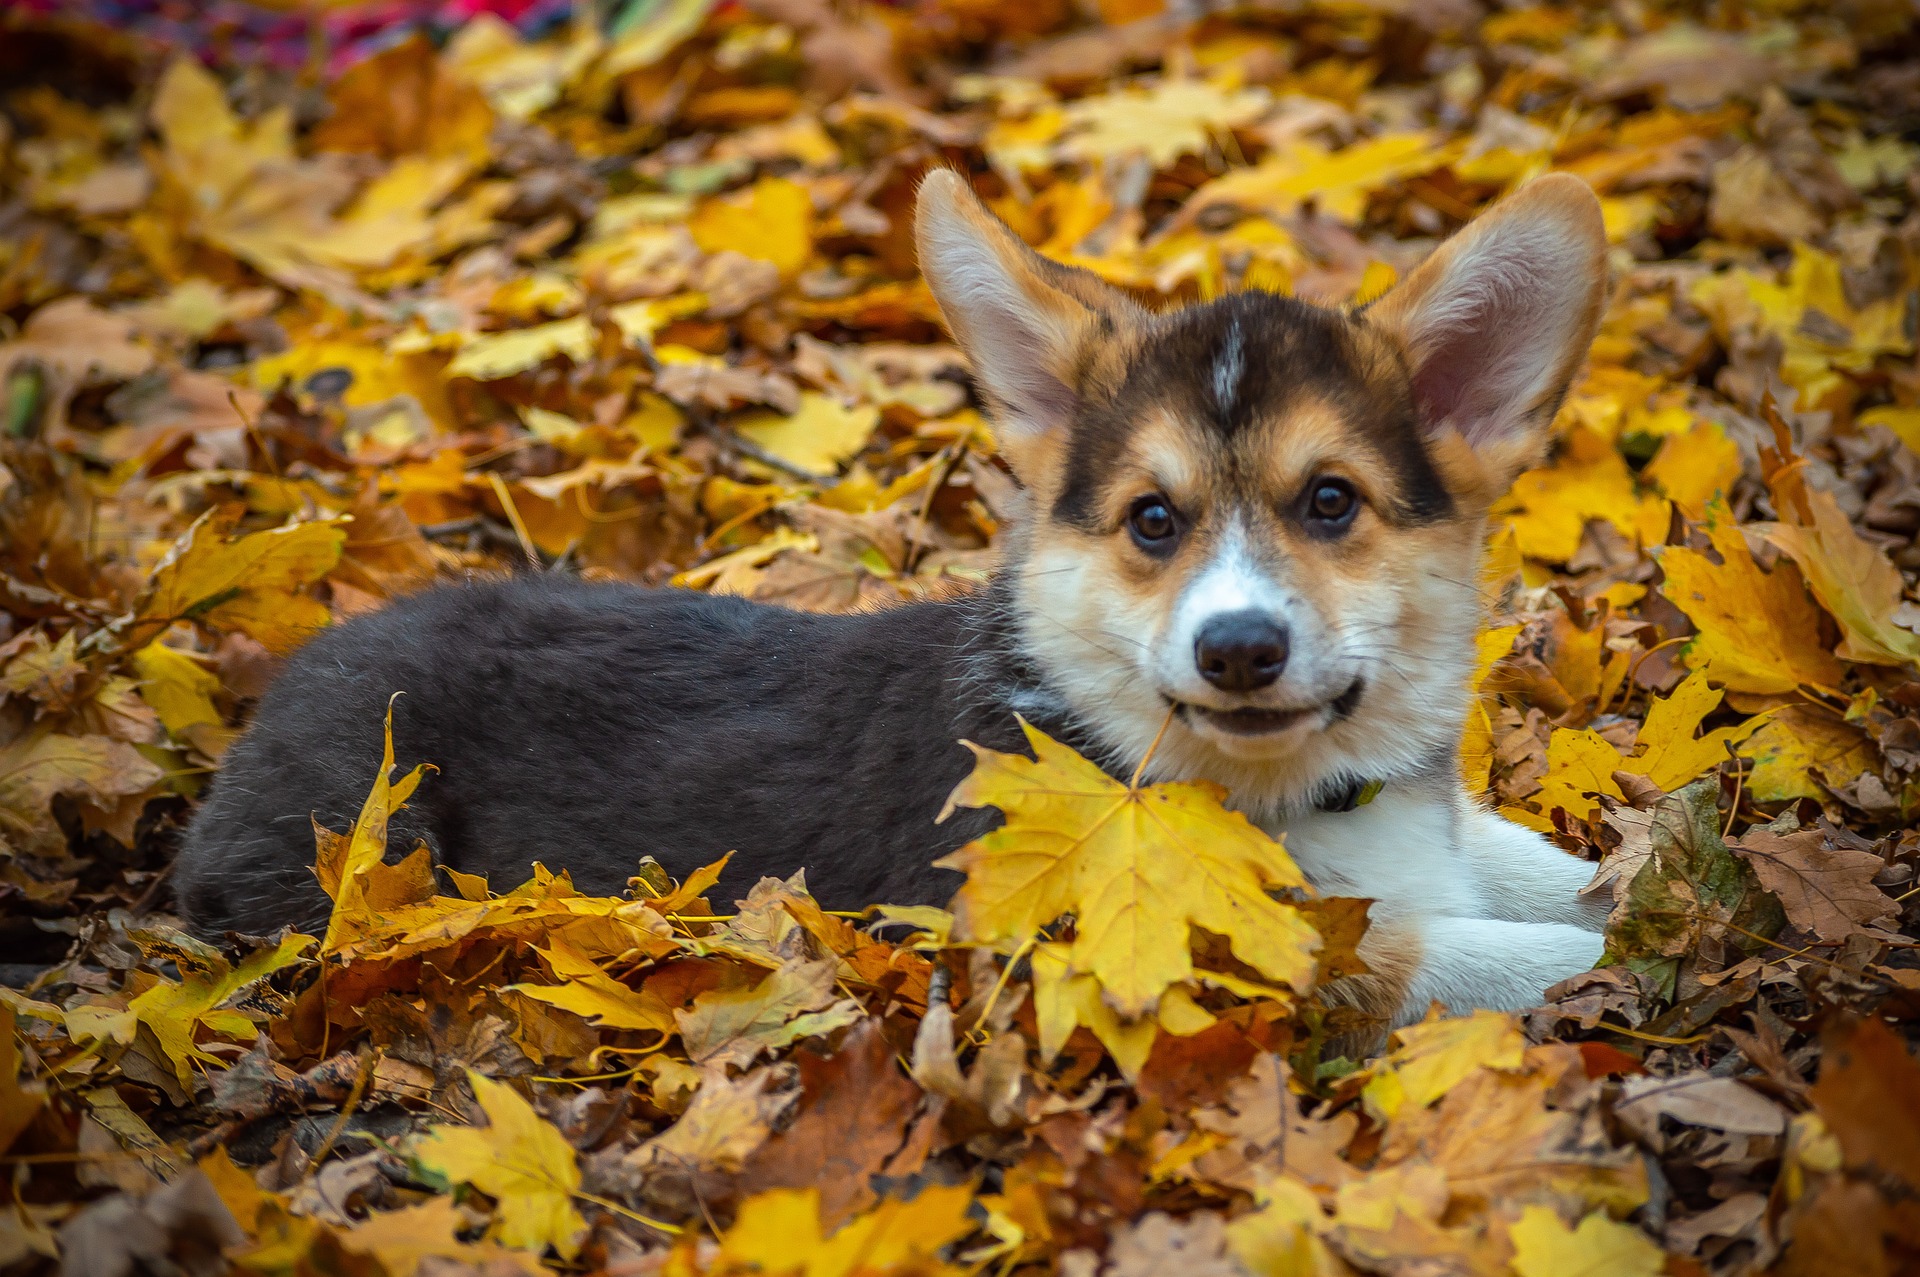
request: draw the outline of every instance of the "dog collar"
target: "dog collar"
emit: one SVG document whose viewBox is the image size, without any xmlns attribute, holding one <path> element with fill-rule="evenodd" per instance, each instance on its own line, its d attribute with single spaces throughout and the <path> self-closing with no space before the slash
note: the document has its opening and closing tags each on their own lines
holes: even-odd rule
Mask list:
<svg viewBox="0 0 1920 1277">
<path fill-rule="evenodd" d="M 1384 782 L 1380 780 L 1363 780 L 1355 778 L 1349 780 L 1344 786 L 1327 796 L 1319 805 L 1318 809 L 1327 812 L 1348 812 L 1370 803 L 1378 796 L 1384 787 Z"/>
</svg>

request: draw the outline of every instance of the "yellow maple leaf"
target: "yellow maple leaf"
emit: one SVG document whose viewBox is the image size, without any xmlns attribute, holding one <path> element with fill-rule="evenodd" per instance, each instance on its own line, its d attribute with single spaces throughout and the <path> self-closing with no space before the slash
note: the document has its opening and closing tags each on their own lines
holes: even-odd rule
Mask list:
<svg viewBox="0 0 1920 1277">
<path fill-rule="evenodd" d="M 909 1202 L 889 1197 L 829 1235 L 822 1235 L 818 1188 L 778 1189 L 754 1195 L 742 1202 L 733 1225 L 723 1234 L 718 1260 L 706 1272 L 756 1271 L 770 1275 L 804 1273 L 806 1277 L 855 1277 L 860 1274 L 912 1273 L 932 1277 L 962 1271 L 939 1260 L 939 1251 L 975 1230 L 969 1214 L 973 1185 L 928 1185 Z"/>
<path fill-rule="evenodd" d="M 180 1086 L 190 1093 L 194 1088 L 192 1062 L 224 1064 L 224 1059 L 203 1050 L 195 1041 L 200 1030 L 231 1038 L 251 1039 L 258 1031 L 254 1018 L 224 1005 L 235 995 L 270 974 L 296 962 L 315 942 L 311 936 L 290 933 L 275 946 L 258 950 L 234 967 L 216 950 L 177 934 L 145 945 L 151 959 L 157 953 L 174 962 L 183 977 L 178 983 L 161 977 L 127 1004 L 127 1013 L 151 1030 L 163 1051 L 175 1067 Z"/>
<path fill-rule="evenodd" d="M 1475 668 L 1468 684 L 1477 693 L 1469 711 L 1460 753 L 1461 775 L 1470 792 L 1476 794 L 1484 792 L 1488 784 L 1494 744 L 1488 703 L 1478 693 L 1493 666 L 1512 651 L 1514 641 L 1524 627 L 1518 624 L 1483 629 L 1476 641 L 1477 652 Z"/>
<path fill-rule="evenodd" d="M 787 278 L 797 274 L 811 256 L 813 245 L 813 204 L 806 188 L 785 178 L 763 177 L 742 195 L 713 198 L 698 206 L 686 226 L 701 250 L 711 254 L 729 250 L 754 259 L 770 262 Z"/>
<path fill-rule="evenodd" d="M 1122 1015 L 1134 1018 L 1157 1006 L 1166 988 L 1194 976 L 1188 929 L 1197 924 L 1227 939 L 1237 957 L 1274 981 L 1302 990 L 1311 985 L 1318 937 L 1298 911 L 1267 894 L 1272 888 L 1305 888 L 1305 879 L 1282 847 L 1239 814 L 1220 806 L 1224 791 L 1201 782 L 1137 787 L 1118 783 L 1076 752 L 1022 722 L 1034 759 L 972 746 L 977 765 L 951 794 L 941 819 L 958 806 L 997 806 L 1007 817 L 1004 825 L 937 863 L 969 875 L 953 902 L 959 935 L 982 942 L 1020 944 L 1066 913 L 1076 918 L 1071 967 L 1098 980 L 1105 995 Z"/>
<path fill-rule="evenodd" d="M 576 1254 L 587 1224 L 571 1200 L 581 1184 L 575 1151 L 558 1129 L 538 1115 L 512 1087 L 469 1069 L 466 1074 L 489 1125 L 482 1129 L 441 1125 L 412 1142 L 412 1156 L 422 1167 L 449 1180 L 466 1183 L 496 1199 L 495 1219 L 489 1234 L 509 1248 L 538 1251 L 550 1246 L 565 1260 Z"/>
<path fill-rule="evenodd" d="M 1628 760 L 1628 770 L 1644 775 L 1662 790 L 1672 791 L 1710 771 L 1729 758 L 1727 746 L 1741 743 L 1757 729 L 1763 720 L 1755 718 L 1737 727 L 1716 729 L 1699 736 L 1694 735 L 1706 716 L 1718 707 L 1724 695 L 1711 687 L 1707 675 L 1696 673 L 1683 680 L 1668 697 L 1654 699 L 1635 738 L 1638 752 Z"/>
<path fill-rule="evenodd" d="M 1789 694 L 1804 685 L 1829 689 L 1839 684 L 1843 667 L 1819 642 L 1821 611 L 1803 587 L 1799 572 L 1790 564 L 1781 563 L 1768 573 L 1755 563 L 1739 526 L 1723 520 L 1707 527 L 1707 535 L 1720 563 L 1686 546 L 1669 546 L 1657 552 L 1665 578 L 1661 593 L 1692 620 L 1699 633 L 1685 649 L 1685 663 L 1732 691 Z"/>
<path fill-rule="evenodd" d="M 1145 1064 L 1159 1029 L 1177 1036 L 1189 1036 L 1210 1027 L 1217 1019 L 1197 1003 L 1186 985 L 1175 984 L 1165 989 L 1152 1013 L 1132 1020 L 1119 1015 L 1103 996 L 1097 978 L 1073 971 L 1069 946 L 1052 942 L 1037 944 L 1031 952 L 1034 1005 L 1042 1061 L 1050 1061 L 1061 1051 L 1076 1025 L 1087 1027 L 1108 1051 L 1124 1076 L 1133 1081 Z"/>
<path fill-rule="evenodd" d="M 1912 451 L 1920 453 L 1920 407 L 1887 405 L 1873 408 L 1860 413 L 1856 419 L 1856 424 L 1862 427 L 1881 425 L 1889 429 Z"/>
<path fill-rule="evenodd" d="M 1848 786 L 1868 772 L 1879 772 L 1884 764 L 1870 734 L 1820 705 L 1786 705 L 1769 718 L 1746 743 L 1755 763 L 1746 783 L 1756 802 L 1782 802 L 1798 798 L 1824 799 L 1827 791 L 1814 777 L 1814 773 L 1833 786 Z"/>
<path fill-rule="evenodd" d="M 1437 145 L 1433 135 L 1423 131 L 1388 133 L 1332 152 L 1309 139 L 1295 139 L 1254 166 L 1225 173 L 1197 190 L 1170 225 L 1177 228 L 1190 224 L 1210 207 L 1228 205 L 1278 216 L 1290 214 L 1311 197 L 1321 212 L 1348 223 L 1358 220 L 1371 193 L 1405 177 L 1445 166 L 1454 149 Z"/>
<path fill-rule="evenodd" d="M 1780 377 L 1798 392 L 1796 406 L 1803 410 L 1836 409 L 1850 403 L 1853 392 L 1844 373 L 1867 373 L 1881 355 L 1910 355 L 1914 347 L 1906 329 L 1907 302 L 1901 292 L 1857 309 L 1848 301 L 1840 259 L 1805 243 L 1794 244 L 1792 262 L 1782 278 L 1769 271 L 1732 270 L 1696 280 L 1688 289 L 1688 298 L 1710 317 L 1721 340 L 1730 346 L 1743 330 L 1761 334 L 1781 344 Z"/>
<path fill-rule="evenodd" d="M 802 395 L 799 409 L 789 417 L 769 412 L 748 413 L 733 425 L 737 433 L 774 455 L 811 474 L 830 475 L 860 452 L 880 422 L 879 410 L 871 406 L 846 407 L 834 396 L 808 391 Z"/>
<path fill-rule="evenodd" d="M 1514 1246 L 1513 1268 L 1519 1277 L 1657 1277 L 1665 1271 L 1665 1257 L 1661 1248 L 1636 1229 L 1613 1220 L 1600 1210 L 1585 1217 L 1576 1228 L 1568 1228 L 1550 1206 L 1528 1205 L 1508 1232 Z"/>
<path fill-rule="evenodd" d="M 584 315 L 548 323 L 477 336 L 469 339 L 446 369 L 447 377 L 462 376 L 484 381 L 501 379 L 536 367 L 555 355 L 564 355 L 576 363 L 583 363 L 592 355 L 598 337 L 591 320 Z"/>
<path fill-rule="evenodd" d="M 1685 432 L 1666 436 L 1653 459 L 1642 472 L 1642 478 L 1652 483 L 1692 520 L 1704 520 L 1708 506 L 1715 498 L 1725 498 L 1743 471 L 1738 447 L 1718 423 L 1702 420 Z"/>
<path fill-rule="evenodd" d="M 1576 428 L 1568 437 L 1563 452 L 1551 466 L 1522 473 L 1496 508 L 1495 517 L 1511 529 L 1525 557 L 1562 564 L 1578 550 L 1587 521 L 1602 518 L 1638 544 L 1658 543 L 1669 522 L 1665 500 L 1640 491 L 1624 459 L 1608 440 L 1584 428 Z"/>
<path fill-rule="evenodd" d="M 1225 89 L 1203 79 L 1166 79 L 1143 91 L 1126 89 L 1084 97 L 1068 105 L 1063 112 L 1064 136 L 1054 150 L 1066 159 L 1105 161 L 1143 153 L 1158 169 L 1170 165 L 1183 154 L 1204 155 L 1211 139 L 1224 131 L 1251 123 L 1271 106 L 1271 95 L 1263 88 Z"/>
<path fill-rule="evenodd" d="M 549 1271 L 528 1254 L 488 1242 L 463 1242 L 456 1235 L 469 1227 L 461 1210 L 449 1196 L 436 1196 L 416 1205 L 371 1213 L 366 1219 L 337 1233 L 341 1245 L 348 1251 L 375 1256 L 388 1277 L 412 1277 L 427 1259 L 451 1260 L 462 1264 L 466 1271 L 480 1271 L 504 1277 L 508 1274 L 522 1274 L 526 1277 L 547 1277 Z"/>
<path fill-rule="evenodd" d="M 220 687 L 219 677 L 204 667 L 197 657 L 156 640 L 135 651 L 131 660 L 140 679 L 139 694 L 154 711 L 170 735 L 216 758 L 232 737 L 211 697 Z"/>
<path fill-rule="evenodd" d="M 1261 1179 L 1255 1191 L 1255 1210 L 1230 1221 L 1226 1229 L 1230 1251 L 1246 1271 L 1276 1277 L 1332 1277 L 1343 1269 L 1317 1234 L 1325 1230 L 1328 1221 L 1314 1189 L 1291 1174 L 1283 1174 Z"/>
<path fill-rule="evenodd" d="M 1634 754 L 1622 755 L 1606 738 L 1590 730 L 1557 729 L 1548 745 L 1548 770 L 1538 796 L 1542 818 L 1524 822 L 1544 830 L 1551 829 L 1550 814 L 1557 807 L 1580 819 L 1591 819 L 1597 807 L 1594 795 L 1625 798 L 1611 774 L 1620 770 L 1643 776 L 1668 793 L 1715 769 L 1729 758 L 1728 747 L 1744 741 L 1762 727 L 1764 716 L 1734 727 L 1720 728 L 1695 736 L 1704 718 L 1720 705 L 1724 694 L 1713 688 L 1706 672 L 1694 672 L 1667 697 L 1654 699 L 1637 733 Z"/>
<path fill-rule="evenodd" d="M 278 654 L 288 653 L 330 621 L 327 606 L 300 592 L 326 574 L 338 561 L 347 536 L 341 519 L 296 523 L 227 540 L 225 534 L 231 525 L 217 520 L 211 511 L 193 524 L 156 567 L 148 596 L 139 611 L 138 631 L 151 635 L 180 620 L 191 620 L 215 630 L 238 630 Z"/>
<path fill-rule="evenodd" d="M 1843 637 L 1836 654 L 1849 661 L 1897 666 L 1920 662 L 1920 636 L 1894 623 L 1893 614 L 1903 601 L 1904 584 L 1900 572 L 1882 550 L 1860 537 L 1830 492 L 1804 485 L 1798 488 L 1808 521 L 1763 525 L 1763 536 L 1793 559 L 1820 604 L 1840 623 Z"/>
<path fill-rule="evenodd" d="M 1527 1041 L 1512 1016 L 1501 1012 L 1480 1010 L 1466 1016 L 1429 1019 L 1397 1030 L 1397 1047 L 1373 1066 L 1373 1074 L 1362 1091 L 1363 1102 L 1376 1116 L 1389 1121 L 1408 1103 L 1425 1108 L 1482 1067 L 1511 1071 L 1522 1066 Z"/>
</svg>

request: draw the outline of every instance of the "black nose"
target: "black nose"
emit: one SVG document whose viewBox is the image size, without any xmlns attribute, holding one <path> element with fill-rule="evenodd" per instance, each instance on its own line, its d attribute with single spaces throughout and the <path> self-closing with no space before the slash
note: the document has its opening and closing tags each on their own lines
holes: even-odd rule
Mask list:
<svg viewBox="0 0 1920 1277">
<path fill-rule="evenodd" d="M 1245 610 L 1213 616 L 1201 626 L 1195 641 L 1195 660 L 1199 672 L 1209 683 L 1227 692 L 1248 692 L 1269 686 L 1280 677 L 1289 655 L 1288 632 L 1262 611 Z"/>
</svg>

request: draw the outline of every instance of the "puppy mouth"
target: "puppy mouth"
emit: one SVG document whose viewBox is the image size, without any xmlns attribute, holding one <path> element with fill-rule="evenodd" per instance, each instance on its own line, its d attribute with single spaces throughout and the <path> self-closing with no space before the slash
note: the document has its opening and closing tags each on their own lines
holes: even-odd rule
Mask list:
<svg viewBox="0 0 1920 1277">
<path fill-rule="evenodd" d="M 1322 713 L 1329 714 L 1329 723 L 1346 720 L 1356 711 L 1364 691 L 1364 680 L 1356 679 L 1344 692 L 1328 701 L 1299 708 L 1281 709 L 1246 707 L 1223 709 L 1168 698 L 1179 715 L 1188 722 L 1203 722 L 1230 735 L 1249 737 L 1277 734 Z"/>
</svg>

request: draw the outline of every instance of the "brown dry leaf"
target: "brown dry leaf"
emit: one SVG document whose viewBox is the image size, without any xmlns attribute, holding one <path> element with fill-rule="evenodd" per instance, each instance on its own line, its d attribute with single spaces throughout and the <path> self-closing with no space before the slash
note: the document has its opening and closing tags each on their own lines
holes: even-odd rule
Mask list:
<svg viewBox="0 0 1920 1277">
<path fill-rule="evenodd" d="M 796 1091 L 774 1088 L 782 1079 L 779 1070 L 766 1068 L 732 1079 L 721 1068 L 702 1071 L 691 1101 L 673 1125 L 624 1156 L 624 1169 L 641 1178 L 671 1174 L 698 1184 L 707 1175 L 729 1176 L 742 1170 L 751 1155 L 769 1139 L 773 1127 L 799 1098 Z"/>
<path fill-rule="evenodd" d="M 1874 884 L 1874 878 L 1887 867 L 1878 855 L 1833 845 L 1819 829 L 1755 829 L 1729 843 L 1752 868 L 1762 885 L 1780 900 L 1790 923 L 1820 940 L 1837 943 L 1865 929 L 1876 929 L 1892 922 L 1899 911 L 1896 902 Z"/>
<path fill-rule="evenodd" d="M 922 1094 L 902 1070 L 876 1019 L 861 1020 L 830 1058 L 803 1051 L 795 1056 L 803 1091 L 793 1123 L 757 1149 L 746 1162 L 739 1179 L 741 1192 L 751 1194 L 775 1188 L 819 1187 L 822 1224 L 832 1228 L 879 1199 L 870 1182 L 900 1150 Z"/>
<path fill-rule="evenodd" d="M 1829 1033 L 1819 1078 L 1809 1094 L 1815 1109 L 1839 1143 L 1846 1167 L 1883 1186 L 1883 1190 L 1909 1199 L 1920 1183 L 1920 1070 L 1920 1066 L 1899 1036 L 1877 1018 L 1836 1024 Z"/>
<path fill-rule="evenodd" d="M 415 35 L 356 64 L 328 87 L 329 115 L 314 129 L 309 141 L 316 150 L 372 152 L 389 159 L 412 154 L 485 158 L 494 115 L 480 91 L 444 64 L 425 35 Z"/>
</svg>

